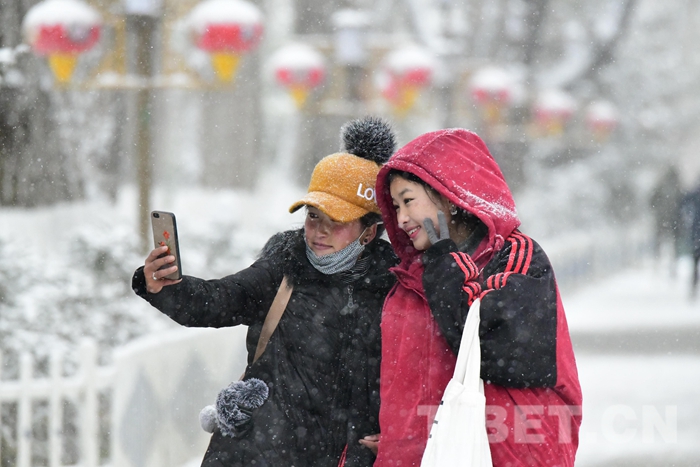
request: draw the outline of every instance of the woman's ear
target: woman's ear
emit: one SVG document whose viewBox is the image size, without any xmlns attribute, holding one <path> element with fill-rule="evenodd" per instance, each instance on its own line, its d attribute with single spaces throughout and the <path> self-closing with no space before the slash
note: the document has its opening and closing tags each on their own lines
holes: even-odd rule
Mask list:
<svg viewBox="0 0 700 467">
<path fill-rule="evenodd" d="M 363 237 L 360 241 L 363 245 L 367 245 L 368 244 L 376 237 L 377 229 L 377 225 L 376 223 L 371 226 L 366 228 Z"/>
</svg>

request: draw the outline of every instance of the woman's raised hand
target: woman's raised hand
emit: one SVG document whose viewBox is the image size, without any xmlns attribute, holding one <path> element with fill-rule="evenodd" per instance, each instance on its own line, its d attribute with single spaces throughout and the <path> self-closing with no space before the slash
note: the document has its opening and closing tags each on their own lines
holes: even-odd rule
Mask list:
<svg viewBox="0 0 700 467">
<path fill-rule="evenodd" d="M 147 292 L 154 294 L 159 293 L 163 287 L 178 283 L 183 279 L 173 280 L 164 277 L 177 271 L 177 266 L 173 264 L 175 260 L 174 255 L 170 255 L 159 257 L 168 251 L 168 246 L 160 246 L 150 252 L 145 261 L 143 272 L 145 277 Z M 163 269 L 160 268 L 171 263 L 171 266 Z"/>
<path fill-rule="evenodd" d="M 432 245 L 436 244 L 438 241 L 448 239 L 450 238 L 449 233 L 449 229 L 444 212 L 442 210 L 438 210 L 437 214 L 439 231 L 439 238 L 436 232 L 432 219 L 426 218 L 423 223 L 426 232 L 429 240 Z"/>
</svg>

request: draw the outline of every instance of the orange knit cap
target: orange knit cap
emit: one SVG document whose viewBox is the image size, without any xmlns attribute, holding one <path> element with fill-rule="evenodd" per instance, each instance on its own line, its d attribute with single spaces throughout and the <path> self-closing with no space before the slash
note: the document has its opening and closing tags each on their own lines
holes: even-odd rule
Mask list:
<svg viewBox="0 0 700 467">
<path fill-rule="evenodd" d="M 292 205 L 289 210 L 291 214 L 306 205 L 315 207 L 330 217 L 334 221 L 345 223 L 355 220 L 371 212 L 380 214 L 376 199 L 375 190 L 376 178 L 380 168 L 376 162 L 347 153 L 337 153 L 325 157 L 316 165 L 312 174 L 307 195 Z"/>
</svg>

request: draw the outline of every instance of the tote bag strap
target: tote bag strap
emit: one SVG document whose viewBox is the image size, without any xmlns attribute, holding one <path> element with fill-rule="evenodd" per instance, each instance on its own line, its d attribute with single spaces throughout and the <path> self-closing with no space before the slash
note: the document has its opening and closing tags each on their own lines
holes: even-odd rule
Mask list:
<svg viewBox="0 0 700 467">
<path fill-rule="evenodd" d="M 476 299 L 472 304 L 468 312 L 467 317 L 462 336 L 456 364 L 454 372 L 453 379 L 463 384 L 467 390 L 474 391 L 478 391 L 480 384 L 480 376 L 481 358 L 479 332 L 480 314 L 480 300 Z"/>
<path fill-rule="evenodd" d="M 253 362 L 257 361 L 264 351 L 285 310 L 291 295 L 293 287 L 288 285 L 287 277 L 284 276 L 265 320 L 260 334 L 259 339 L 254 357 Z"/>
</svg>

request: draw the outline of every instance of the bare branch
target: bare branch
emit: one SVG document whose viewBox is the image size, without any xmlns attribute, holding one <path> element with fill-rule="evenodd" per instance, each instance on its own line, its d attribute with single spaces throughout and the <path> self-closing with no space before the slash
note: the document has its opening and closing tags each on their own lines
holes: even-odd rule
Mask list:
<svg viewBox="0 0 700 467">
<path fill-rule="evenodd" d="M 637 4 L 637 0 L 628 0 L 625 4 L 619 19 L 619 23 L 614 35 L 606 42 L 597 45 L 590 64 L 585 70 L 583 75 L 578 79 L 595 79 L 602 68 L 614 61 L 615 52 L 620 41 L 627 31 L 630 23 L 631 18 Z"/>
<path fill-rule="evenodd" d="M 524 64 L 528 66 L 532 64 L 536 58 L 536 54 L 539 49 L 540 38 L 544 23 L 546 18 L 550 0 L 528 0 L 527 2 L 529 9 L 529 17 L 526 22 L 526 36 L 523 42 L 524 56 Z"/>
</svg>

